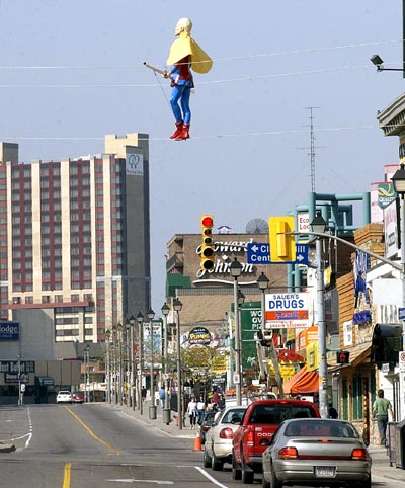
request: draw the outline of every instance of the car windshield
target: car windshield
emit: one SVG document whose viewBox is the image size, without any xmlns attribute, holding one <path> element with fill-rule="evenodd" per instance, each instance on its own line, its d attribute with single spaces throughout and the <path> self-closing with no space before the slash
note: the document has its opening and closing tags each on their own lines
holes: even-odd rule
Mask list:
<svg viewBox="0 0 405 488">
<path fill-rule="evenodd" d="M 337 421 L 325 420 L 315 420 L 307 421 L 304 420 L 300 421 L 295 421 L 290 423 L 286 428 L 285 435 L 290 437 L 293 436 L 295 437 L 320 436 L 352 438 L 358 438 L 358 435 L 355 429 L 349 423 Z"/>
<path fill-rule="evenodd" d="M 221 421 L 221 423 L 232 423 L 232 418 L 234 417 L 238 417 L 241 419 L 243 416 L 245 409 L 234 409 L 230 410 L 226 413 Z"/>
<path fill-rule="evenodd" d="M 72 393 L 68 391 L 60 391 L 59 394 L 62 395 L 69 395 Z"/>
<path fill-rule="evenodd" d="M 310 418 L 315 417 L 315 412 L 310 407 L 304 406 L 298 406 L 282 404 L 283 405 L 257 405 L 254 410 L 250 420 L 251 424 L 279 424 L 285 420 L 296 418 Z"/>
</svg>

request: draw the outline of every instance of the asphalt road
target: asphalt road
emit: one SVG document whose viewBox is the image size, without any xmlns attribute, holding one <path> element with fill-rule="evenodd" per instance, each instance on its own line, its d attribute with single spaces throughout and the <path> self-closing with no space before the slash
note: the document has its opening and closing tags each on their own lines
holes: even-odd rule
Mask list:
<svg viewBox="0 0 405 488">
<path fill-rule="evenodd" d="M 215 473 L 202 468 L 202 454 L 191 452 L 191 439 L 177 439 L 153 429 L 122 413 L 102 405 L 35 405 L 22 408 L 9 406 L 0 408 L 0 441 L 13 438 L 17 448 L 16 453 L 0 454 L 0 487 L 33 488 L 95 488 L 132 486 L 138 488 L 150 488 L 162 486 L 170 486 L 182 488 L 212 488 L 216 486 L 224 488 L 242 488 L 242 484 L 231 480 L 230 471 Z M 378 480 L 375 486 L 383 488 L 400 487 L 403 482 Z M 254 484 L 259 487 L 261 483 L 259 476 Z"/>
</svg>

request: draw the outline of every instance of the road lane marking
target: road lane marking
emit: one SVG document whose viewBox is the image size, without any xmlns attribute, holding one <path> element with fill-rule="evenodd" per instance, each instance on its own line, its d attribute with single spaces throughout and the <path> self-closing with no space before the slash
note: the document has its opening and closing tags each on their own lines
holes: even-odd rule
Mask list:
<svg viewBox="0 0 405 488">
<path fill-rule="evenodd" d="M 175 483 L 172 481 L 159 480 L 129 479 L 109 479 L 105 480 L 108 482 L 129 483 L 145 483 L 161 485 L 172 485 Z"/>
<path fill-rule="evenodd" d="M 70 488 L 71 486 L 71 463 L 66 463 L 64 469 L 64 477 L 63 481 L 62 488 Z"/>
<path fill-rule="evenodd" d="M 212 476 L 202 468 L 198 466 L 194 466 L 194 468 L 198 471 L 209 480 L 213 483 L 221 488 L 229 488 L 228 486 L 221 483 Z"/>
<path fill-rule="evenodd" d="M 116 449 L 108 442 L 99 437 L 78 415 L 74 412 L 73 412 L 71 408 L 70 408 L 66 406 L 64 408 L 68 411 L 73 418 L 79 423 L 88 434 L 107 449 L 118 455 L 120 454 L 120 450 Z"/>
</svg>

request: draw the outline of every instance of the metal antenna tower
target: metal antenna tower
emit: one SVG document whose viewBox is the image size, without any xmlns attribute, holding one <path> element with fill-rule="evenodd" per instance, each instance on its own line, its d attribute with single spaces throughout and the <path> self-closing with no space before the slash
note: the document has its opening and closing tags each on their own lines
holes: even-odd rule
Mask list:
<svg viewBox="0 0 405 488">
<path fill-rule="evenodd" d="M 309 116 L 310 122 L 310 146 L 309 150 L 310 150 L 309 154 L 310 158 L 310 165 L 311 187 L 311 191 L 314 192 L 316 191 L 316 148 L 315 143 L 316 137 L 315 139 L 314 122 L 314 118 L 313 109 L 318 109 L 321 107 L 310 106 L 305 108 L 310 112 Z"/>
</svg>

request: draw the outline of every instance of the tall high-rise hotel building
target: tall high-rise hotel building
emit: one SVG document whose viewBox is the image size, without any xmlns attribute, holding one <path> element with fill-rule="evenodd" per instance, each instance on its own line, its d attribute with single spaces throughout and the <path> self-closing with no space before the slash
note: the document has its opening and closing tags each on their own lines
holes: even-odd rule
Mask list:
<svg viewBox="0 0 405 488">
<path fill-rule="evenodd" d="M 147 309 L 150 304 L 149 170 L 148 135 L 130 134 L 124 137 L 105 136 L 105 154 L 58 161 L 35 161 L 28 163 L 18 163 L 18 145 L 2 143 L 0 152 L 0 319 L 12 319 L 14 310 L 35 309 L 43 309 L 54 318 L 56 341 L 102 341 L 106 330 L 131 315 Z"/>
</svg>

